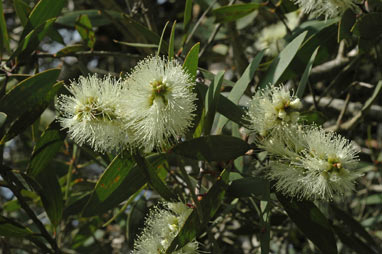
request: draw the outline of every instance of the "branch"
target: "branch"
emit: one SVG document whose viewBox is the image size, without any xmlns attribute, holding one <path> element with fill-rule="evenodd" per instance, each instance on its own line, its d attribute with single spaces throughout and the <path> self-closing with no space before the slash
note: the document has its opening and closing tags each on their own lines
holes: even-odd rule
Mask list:
<svg viewBox="0 0 382 254">
<path fill-rule="evenodd" d="M 373 93 L 370 97 L 364 104 L 360 103 L 353 102 L 349 102 L 347 106 L 346 106 L 347 102 L 341 99 L 335 99 L 327 97 L 322 97 L 319 102 L 318 106 L 323 107 L 328 107 L 334 109 L 338 111 L 342 111 L 346 107 L 348 113 L 353 114 L 353 117 L 349 120 L 339 125 L 337 129 L 344 130 L 349 130 L 357 125 L 362 118 L 366 116 L 371 118 L 377 121 L 382 121 L 382 106 L 378 105 L 372 105 L 378 97 L 378 96 L 382 91 L 382 81 L 380 81 L 374 89 Z M 313 96 L 308 96 L 304 98 L 305 102 L 309 104 L 313 104 Z M 335 130 L 337 126 L 332 126 L 327 129 Z"/>
<path fill-rule="evenodd" d="M 127 57 L 140 58 L 141 56 L 137 54 L 125 53 L 110 51 L 76 51 L 78 52 L 74 52 L 68 53 L 64 55 L 60 55 L 48 53 L 40 53 L 36 54 L 36 57 L 43 58 L 58 58 L 70 56 L 109 56 L 126 58 Z"/>
<path fill-rule="evenodd" d="M 336 58 L 332 60 L 319 65 L 312 68 L 310 76 L 310 80 L 313 82 L 320 80 L 324 77 L 328 77 L 332 76 L 329 74 L 337 74 L 339 69 L 341 69 L 347 64 L 351 61 L 352 57 L 351 56 L 353 55 L 346 56 L 344 55 L 345 45 L 344 41 L 343 39 L 340 43 L 338 51 Z"/>
</svg>

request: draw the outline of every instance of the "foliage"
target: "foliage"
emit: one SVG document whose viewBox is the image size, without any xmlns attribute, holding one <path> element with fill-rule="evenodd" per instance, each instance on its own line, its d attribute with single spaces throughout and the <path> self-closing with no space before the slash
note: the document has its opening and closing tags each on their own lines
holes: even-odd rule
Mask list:
<svg viewBox="0 0 382 254">
<path fill-rule="evenodd" d="M 0 5 L 0 244 L 1 253 L 130 253 L 134 248 L 134 242 L 142 233 L 150 209 L 160 209 L 162 202 L 181 202 L 187 205 L 189 216 L 184 221 L 163 252 L 172 253 L 190 243 L 198 243 L 199 253 L 343 253 L 382 253 L 382 229 L 381 225 L 382 187 L 382 80 L 382 4 L 380 0 L 350 1 L 335 12 L 325 13 L 325 1 L 307 1 L 310 6 L 298 6 L 305 1 L 283 0 L 230 1 L 226 0 L 151 1 L 147 0 L 78 0 L 4 0 Z M 188 104 L 195 103 L 186 117 L 178 111 L 178 118 L 187 118 L 186 130 L 166 132 L 171 126 L 161 123 L 162 132 L 154 138 L 164 141 L 159 146 L 138 136 L 134 143 L 150 143 L 147 150 L 142 145 L 96 151 L 86 142 L 74 143 L 71 133 L 60 124 L 56 105 L 64 103 L 57 98 L 70 98 L 68 89 L 80 77 L 102 77 L 111 82 L 117 80 L 122 90 L 133 71 L 139 60 L 151 58 L 159 62 L 175 63 L 173 68 L 181 71 L 183 89 L 193 96 Z M 254 95 L 263 96 L 260 90 L 271 86 L 279 86 L 293 91 L 293 99 L 303 103 L 298 122 L 301 126 L 316 124 L 329 143 L 338 136 L 325 134 L 323 129 L 340 132 L 342 145 L 351 139 L 360 152 L 356 171 L 362 174 L 356 182 L 354 190 L 327 201 L 313 200 L 285 195 L 283 186 L 268 177 L 272 164 L 288 166 L 286 162 L 273 163 L 272 151 L 263 152 L 260 140 L 270 137 L 254 131 L 246 112 Z M 271 41 L 274 55 L 268 53 L 267 48 L 259 48 L 255 41 L 276 29 L 278 41 Z M 297 19 L 293 27 L 288 27 L 291 12 Z M 262 111 L 263 100 L 258 102 L 252 112 Z M 87 126 L 76 140 L 87 139 Z M 126 104 L 125 98 L 118 97 L 114 105 Z M 151 66 L 142 74 L 149 77 L 155 68 Z M 158 127 L 158 120 L 150 126 L 150 133 Z M 108 133 L 102 136 L 103 145 L 109 141 Z M 135 111 L 145 110 L 134 101 Z M 308 12 L 318 2 L 321 9 Z M 330 162 L 341 169 L 340 162 Z M 142 116 L 135 124 L 144 123 Z M 277 100 L 268 98 L 269 105 Z M 251 119 L 266 119 L 265 115 Z M 136 95 L 142 92 L 135 86 Z"/>
</svg>

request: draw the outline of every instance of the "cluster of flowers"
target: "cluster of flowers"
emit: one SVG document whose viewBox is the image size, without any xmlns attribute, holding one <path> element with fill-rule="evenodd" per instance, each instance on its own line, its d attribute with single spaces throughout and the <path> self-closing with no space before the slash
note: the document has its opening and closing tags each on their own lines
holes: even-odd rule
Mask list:
<svg viewBox="0 0 382 254">
<path fill-rule="evenodd" d="M 154 149 L 164 149 L 173 143 L 191 127 L 194 116 L 196 94 L 192 91 L 194 84 L 188 73 L 183 70 L 181 65 L 174 60 L 168 61 L 159 57 L 148 57 L 137 64 L 131 73 L 126 79 L 117 79 L 110 76 L 100 78 L 96 75 L 79 78 L 78 82 L 72 82 L 67 88 L 72 95 L 60 95 L 56 106 L 60 113 L 59 120 L 63 128 L 67 128 L 69 136 L 77 143 L 81 145 L 85 143 L 97 151 L 103 152 L 122 149 L 131 146 L 150 152 Z"/>
<path fill-rule="evenodd" d="M 145 222 L 145 226 L 142 232 L 134 244 L 134 250 L 130 253 L 133 254 L 165 253 L 172 241 L 176 236 L 193 210 L 184 204 L 182 203 L 171 203 L 168 202 L 160 204 L 161 208 L 158 206 L 151 210 L 149 215 Z M 183 247 L 172 254 L 198 254 L 198 242 L 194 240 L 188 243 Z"/>
<path fill-rule="evenodd" d="M 275 183 L 275 188 L 286 195 L 300 199 L 317 200 L 332 200 L 336 194 L 342 195 L 354 188 L 354 180 L 361 175 L 356 169 L 358 160 L 356 147 L 348 140 L 333 132 L 326 131 L 320 127 L 303 125 L 299 124 L 299 111 L 302 107 L 300 100 L 290 93 L 284 86 L 279 87 L 269 87 L 258 92 L 251 100 L 247 115 L 251 124 L 249 128 L 257 134 L 257 143 L 259 147 L 267 151 L 270 157 L 266 176 Z"/>
<path fill-rule="evenodd" d="M 332 18 L 337 17 L 344 13 L 347 9 L 354 9 L 356 5 L 356 3 L 361 1 L 353 0 L 294 0 L 300 7 L 304 13 L 311 13 L 314 17 L 318 17 L 322 15 L 324 15 L 326 19 L 328 18 Z"/>
</svg>

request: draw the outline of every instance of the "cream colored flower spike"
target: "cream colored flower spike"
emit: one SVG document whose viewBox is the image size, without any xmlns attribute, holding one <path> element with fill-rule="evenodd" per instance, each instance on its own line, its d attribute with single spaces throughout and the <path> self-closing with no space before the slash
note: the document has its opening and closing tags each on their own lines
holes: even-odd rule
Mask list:
<svg viewBox="0 0 382 254">
<path fill-rule="evenodd" d="M 277 87 L 273 86 L 270 86 L 257 92 L 250 102 L 247 114 L 247 117 L 250 123 L 249 129 L 250 129 L 262 136 L 267 136 L 273 128 L 287 124 L 293 124 L 297 122 L 299 117 L 299 111 L 302 107 L 300 100 L 289 92 L 284 86 Z"/>
<path fill-rule="evenodd" d="M 145 226 L 141 234 L 135 242 L 134 245 L 134 249 L 130 254 L 153 254 L 164 253 L 178 233 L 193 210 L 182 203 L 170 203 L 166 202 L 161 204 L 150 211 L 149 215 L 145 222 Z M 194 240 L 185 245 L 184 247 L 172 253 L 174 254 L 198 254 L 198 242 Z"/>
<path fill-rule="evenodd" d="M 311 13 L 313 16 L 318 17 L 321 15 L 324 15 L 326 19 L 329 18 L 339 17 L 346 9 L 355 7 L 355 1 L 353 0 L 295 0 L 295 2 L 299 5 L 303 12 L 307 13 Z"/>
<path fill-rule="evenodd" d="M 81 76 L 77 82 L 72 82 L 67 88 L 73 96 L 61 95 L 59 98 L 56 107 L 60 113 L 58 120 L 63 128 L 68 129 L 68 133 L 70 138 L 80 145 L 87 144 L 97 151 L 105 152 L 106 151 L 117 150 L 124 147 L 128 144 L 127 132 L 124 124 L 124 120 L 118 107 L 123 103 L 121 80 L 107 76 L 100 79 L 96 74 L 88 77 Z"/>
<path fill-rule="evenodd" d="M 135 68 L 129 76 L 126 81 L 127 88 L 125 113 L 130 119 L 130 126 L 134 133 L 133 144 L 149 152 L 156 148 L 165 149 L 178 140 L 180 136 L 184 135 L 192 123 L 194 116 L 196 94 L 192 91 L 194 84 L 189 76 L 178 62 L 174 60 L 169 61 L 159 57 L 148 57 L 137 64 Z"/>
<path fill-rule="evenodd" d="M 259 146 L 269 152 L 270 156 L 268 177 L 276 182 L 276 189 L 286 195 L 300 199 L 317 200 L 324 200 L 331 201 L 336 195 L 341 196 L 353 190 L 355 179 L 362 175 L 357 171 L 358 157 L 358 151 L 354 145 L 348 140 L 336 133 L 327 131 L 317 127 L 312 127 L 290 126 L 290 128 L 280 128 L 274 131 L 270 139 L 264 139 Z"/>
</svg>

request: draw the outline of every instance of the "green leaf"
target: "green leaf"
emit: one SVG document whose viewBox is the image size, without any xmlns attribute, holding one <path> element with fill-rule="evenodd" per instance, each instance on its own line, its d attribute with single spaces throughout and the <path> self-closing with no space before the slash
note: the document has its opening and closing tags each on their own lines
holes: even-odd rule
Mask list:
<svg viewBox="0 0 382 254">
<path fill-rule="evenodd" d="M 122 45 L 133 47 L 142 48 L 158 48 L 158 45 L 154 44 L 137 43 L 124 42 L 115 40 L 113 40 L 113 41 Z"/>
<path fill-rule="evenodd" d="M 299 84 L 298 88 L 296 92 L 296 96 L 301 99 L 303 97 L 308 81 L 309 75 L 313 65 L 315 59 L 318 51 L 319 49 L 319 45 L 313 53 L 307 65 L 299 83 Z"/>
<path fill-rule="evenodd" d="M 342 222 L 343 225 L 350 228 L 350 230 L 349 230 L 352 234 L 356 234 L 367 242 L 368 246 L 372 246 L 374 249 L 378 249 L 378 245 L 377 244 L 371 236 L 364 228 L 360 223 L 349 214 L 345 212 L 339 208 L 334 204 L 331 204 L 331 208 L 333 212 L 335 217 L 338 221 Z M 373 252 L 368 252 L 371 253 Z"/>
<path fill-rule="evenodd" d="M 213 82 L 208 88 L 205 99 L 205 116 L 203 129 L 205 135 L 210 134 L 211 130 L 214 120 L 216 112 L 217 106 L 219 103 L 220 95 L 220 91 L 224 75 L 224 72 L 219 72 L 215 77 L 214 81 Z"/>
<path fill-rule="evenodd" d="M 198 58 L 200 46 L 200 43 L 198 42 L 191 48 L 186 57 L 183 65 L 183 69 L 188 72 L 194 82 L 195 80 L 198 67 Z"/>
<path fill-rule="evenodd" d="M 276 58 L 272 62 L 268 70 L 265 75 L 262 79 L 259 85 L 260 88 L 264 88 L 269 85 L 273 85 L 277 84 L 277 83 L 284 72 L 292 61 L 303 42 L 307 32 L 305 31 L 298 36 L 284 48 Z"/>
<path fill-rule="evenodd" d="M 65 135 L 61 130 L 60 132 L 61 127 L 58 122 L 53 122 L 43 134 L 33 149 L 32 155 L 27 173 L 38 185 L 36 189 L 37 192 L 41 197 L 42 202 L 49 218 L 53 225 L 57 226 L 61 221 L 63 209 L 63 199 L 61 191 L 61 188 L 56 175 L 55 169 L 48 166 L 48 165 L 64 144 Z"/>
<path fill-rule="evenodd" d="M 34 7 L 30 13 L 28 22 L 24 28 L 23 32 L 22 33 L 21 38 L 23 38 L 34 29 L 38 27 L 47 22 L 47 21 L 57 17 L 61 12 L 62 8 L 66 5 L 66 0 L 57 0 L 53 1 L 49 0 L 40 0 Z"/>
<path fill-rule="evenodd" d="M 47 92 L 40 102 L 32 107 L 27 108 L 25 112 L 16 119 L 10 126 L 7 130 L 5 136 L 1 139 L 1 143 L 9 140 L 16 136 L 38 120 L 38 119 L 45 110 L 54 99 L 55 96 L 62 86 L 63 82 L 59 82 L 54 84 L 49 92 Z"/>
<path fill-rule="evenodd" d="M 99 179 L 92 193 L 83 210 L 83 216 L 88 217 L 103 213 L 116 206 L 123 201 L 127 199 L 142 187 L 147 181 L 146 177 L 141 168 L 134 163 L 130 158 L 122 157 L 119 155 L 112 161 Z M 164 157 L 159 154 L 148 157 L 148 160 L 152 165 L 155 168 L 163 162 Z M 76 207 L 81 207 L 86 197 L 82 198 L 84 199 L 77 202 Z"/>
<path fill-rule="evenodd" d="M 333 225 L 333 229 L 336 234 L 341 241 L 347 246 L 351 249 L 355 251 L 355 253 L 360 254 L 373 254 L 381 253 L 374 250 L 369 246 L 363 242 L 357 237 L 353 234 L 341 227 L 336 225 Z"/>
<path fill-rule="evenodd" d="M 367 196 L 365 200 L 365 204 L 368 205 L 377 205 L 382 204 L 382 194 L 374 194 Z"/>
<path fill-rule="evenodd" d="M 326 254 L 334 254 L 338 253 L 336 243 L 333 232 L 329 223 L 326 218 L 316 206 L 312 202 L 308 201 L 298 201 L 284 196 L 279 193 L 276 193 L 278 199 L 281 203 L 291 219 L 305 235 L 308 238 L 316 245 L 316 247 Z"/>
<path fill-rule="evenodd" d="M 23 238 L 34 235 L 33 234 L 33 232 L 25 227 L 3 216 L 0 216 L 0 235 L 6 237 L 10 237 Z"/>
<path fill-rule="evenodd" d="M 240 156 L 234 160 L 234 165 L 237 170 L 242 173 L 244 170 L 244 157 L 242 156 Z M 235 123 L 232 123 L 232 136 L 235 137 L 240 138 L 241 136 L 240 130 L 239 129 L 239 125 Z"/>
<path fill-rule="evenodd" d="M 257 69 L 264 55 L 264 50 L 257 54 L 257 55 L 248 66 L 242 75 L 240 79 L 236 82 L 227 98 L 235 104 L 237 104 L 252 80 Z M 224 126 L 228 121 L 228 120 L 225 116 L 220 116 L 216 130 L 216 134 L 220 134 Z"/>
<path fill-rule="evenodd" d="M 120 19 L 122 18 L 122 14 L 118 12 L 110 10 L 104 10 L 101 12 L 100 10 L 86 9 L 88 10 L 69 11 L 64 13 L 59 17 L 57 19 L 56 23 L 65 26 L 70 27 L 74 27 L 79 16 L 83 15 L 87 15 L 89 18 L 93 27 L 98 27 L 108 25 L 112 23 L 112 21 L 108 16 L 115 19 Z M 103 12 L 107 14 L 107 15 L 102 14 Z"/>
<path fill-rule="evenodd" d="M 30 110 L 32 108 L 37 107 L 40 105 L 45 104 L 45 98 L 52 90 L 56 81 L 60 72 L 60 69 L 50 69 L 23 80 L 18 84 L 3 97 L 0 100 L 0 108 L 7 116 L 6 124 L 8 125 L 14 121 L 19 117 Z"/>
<path fill-rule="evenodd" d="M 16 58 L 14 57 L 19 57 L 20 60 L 24 60 L 23 58 L 30 55 L 38 46 L 39 44 L 48 32 L 50 29 L 55 20 L 55 18 L 53 18 L 39 25 L 24 37 L 18 45 L 18 46 L 14 53 L 12 54 L 11 59 Z"/>
<path fill-rule="evenodd" d="M 228 196 L 243 198 L 244 197 L 249 197 L 254 196 L 260 199 L 261 200 L 265 200 L 269 199 L 270 192 L 269 191 L 269 182 L 266 180 L 262 178 L 258 177 L 247 177 L 243 178 L 232 181 L 227 191 Z"/>
<path fill-rule="evenodd" d="M 1 128 L 5 122 L 7 117 L 7 115 L 5 113 L 1 112 L 0 113 L 0 130 Z"/>
<path fill-rule="evenodd" d="M 308 124 L 308 125 L 312 124 L 321 125 L 325 122 L 327 118 L 326 117 L 322 112 L 316 111 L 309 111 L 307 112 L 302 112 L 299 117 L 299 123 Z"/>
<path fill-rule="evenodd" d="M 219 23 L 220 22 L 230 22 L 235 21 L 247 15 L 248 15 L 259 8 L 259 7 L 264 6 L 264 4 L 258 3 L 249 3 L 247 4 L 239 4 L 227 6 L 224 6 L 213 10 L 212 13 L 216 18 L 215 22 Z"/>
<path fill-rule="evenodd" d="M 189 28 L 191 19 L 192 17 L 192 0 L 186 0 L 185 8 L 184 12 L 183 29 L 184 32 L 186 36 Z"/>
<path fill-rule="evenodd" d="M 170 60 L 174 58 L 174 47 L 175 33 L 176 21 L 174 21 L 171 31 L 169 43 L 168 52 L 168 59 Z"/>
<path fill-rule="evenodd" d="M 176 195 L 171 191 L 161 179 L 158 175 L 158 172 L 156 172 L 156 169 L 152 164 L 139 154 L 135 154 L 134 159 L 139 167 L 141 168 L 146 175 L 146 177 L 150 185 L 159 193 L 161 197 L 167 200 L 176 200 L 178 199 Z"/>
<path fill-rule="evenodd" d="M 144 198 L 140 198 L 137 202 L 135 202 L 131 209 L 131 211 L 129 214 L 128 222 L 127 226 L 129 243 L 130 246 L 133 246 L 134 241 L 137 237 L 141 231 L 144 226 L 144 220 L 149 210 L 146 205 L 146 201 Z"/>
<path fill-rule="evenodd" d="M 353 32 L 357 35 L 362 39 L 371 41 L 377 38 L 382 32 L 382 25 L 381 27 L 382 19 L 382 13 L 380 12 L 374 12 L 372 13 L 368 13 L 360 16 L 355 23 Z"/>
<path fill-rule="evenodd" d="M 24 27 L 27 25 L 29 17 L 28 17 L 31 10 L 28 4 L 26 3 L 22 0 L 13 0 L 14 8 L 19 19 L 20 19 L 21 23 Z"/>
<path fill-rule="evenodd" d="M 338 26 L 338 37 L 337 41 L 340 42 L 342 39 L 351 38 L 352 34 L 351 30 L 356 20 L 356 15 L 351 9 L 347 9 L 343 15 L 342 16 Z"/>
<path fill-rule="evenodd" d="M 95 42 L 95 34 L 93 30 L 91 22 L 88 16 L 86 15 L 80 15 L 78 19 L 75 26 L 76 29 L 79 33 L 81 37 L 85 42 L 87 46 L 91 49 L 93 49 Z"/>
<path fill-rule="evenodd" d="M 161 36 L 159 42 L 158 47 L 157 45 L 158 49 L 156 55 L 157 56 L 159 56 L 161 51 L 162 51 L 162 47 L 164 35 L 167 27 L 169 23 L 169 22 L 168 20 L 165 24 L 164 28 L 163 28 Z"/>
<path fill-rule="evenodd" d="M 201 225 L 196 208 L 194 209 L 188 218 L 180 231 L 174 239 L 165 253 L 172 253 L 175 249 L 179 249 L 194 239 L 203 232 L 209 221 L 215 214 L 219 208 L 225 196 L 225 193 L 228 186 L 229 174 L 229 170 L 224 170 L 219 177 L 217 181 L 210 189 L 200 202 L 201 207 L 203 212 L 203 218 L 205 218 Z"/>
<path fill-rule="evenodd" d="M 70 55 L 79 51 L 83 51 L 89 49 L 85 46 L 80 44 L 74 44 L 76 45 L 72 45 L 65 47 L 58 51 L 55 55 L 57 57 L 61 57 L 65 56 Z"/>
<path fill-rule="evenodd" d="M 217 106 L 217 112 L 218 112 L 230 120 L 240 125 L 248 125 L 248 121 L 243 117 L 245 115 L 245 111 L 242 107 L 238 106 L 232 102 L 226 97 L 222 95 L 220 95 L 220 97 L 218 101 L 219 102 Z M 201 99 L 204 100 L 208 89 L 209 88 L 205 85 L 197 82 L 196 87 L 203 98 Z"/>
<path fill-rule="evenodd" d="M 128 30 L 138 38 L 142 38 L 143 37 L 146 41 L 150 43 L 159 45 L 160 39 L 159 35 L 155 33 L 150 30 L 145 26 L 136 21 L 135 19 L 126 15 L 124 15 L 125 22 Z M 163 40 L 162 42 L 163 46 L 161 53 L 165 54 L 167 53 L 165 49 L 169 47 L 168 43 L 167 42 Z"/>
<path fill-rule="evenodd" d="M 3 50 L 4 49 L 8 52 L 10 52 L 9 39 L 8 37 L 7 26 L 4 16 L 3 9 L 3 3 L 0 3 L 0 28 L 1 32 L 0 37 L 0 59 L 2 58 Z"/>
<path fill-rule="evenodd" d="M 245 154 L 251 147 L 244 141 L 238 138 L 230 136 L 220 135 L 214 135 L 212 136 L 207 136 L 201 137 L 187 141 L 181 143 L 172 148 L 168 153 L 174 153 L 186 157 L 197 160 L 216 161 L 227 161 L 232 160 L 240 156 Z"/>
<path fill-rule="evenodd" d="M 334 20 L 320 21 L 308 21 L 300 25 L 295 31 L 297 33 L 301 31 L 308 31 L 307 39 L 298 51 L 295 57 L 292 61 L 289 66 L 280 79 L 282 81 L 290 79 L 296 76 L 300 76 L 302 72 L 306 69 L 306 64 L 311 57 L 315 49 L 320 45 L 320 49 L 316 57 L 315 61 L 316 65 L 326 61 L 335 53 L 336 48 L 331 46 L 336 42 L 337 34 L 338 30 L 337 25 L 338 19 L 332 19 Z"/>
</svg>

